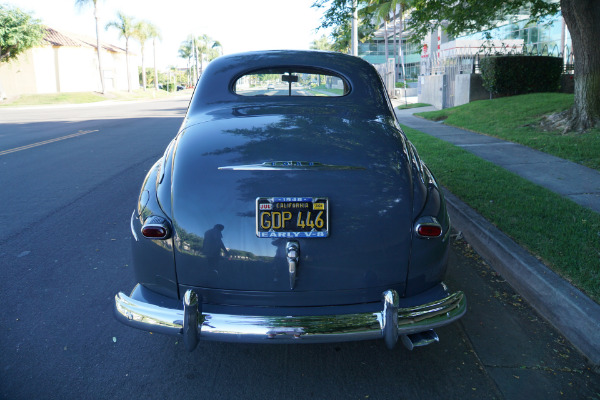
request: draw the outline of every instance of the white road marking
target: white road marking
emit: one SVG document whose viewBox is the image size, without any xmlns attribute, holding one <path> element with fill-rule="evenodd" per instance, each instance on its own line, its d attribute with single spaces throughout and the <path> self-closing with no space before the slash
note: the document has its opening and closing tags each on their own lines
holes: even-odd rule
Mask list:
<svg viewBox="0 0 600 400">
<path fill-rule="evenodd" d="M 100 130 L 89 130 L 85 131 L 80 131 L 76 133 L 69 135 L 52 139 L 45 141 L 39 142 L 16 148 L 0 151 L 0 156 L 20 151 L 25 150 L 44 145 L 52 143 L 59 141 L 68 139 L 84 135 L 90 133 L 97 132 Z"/>
</svg>

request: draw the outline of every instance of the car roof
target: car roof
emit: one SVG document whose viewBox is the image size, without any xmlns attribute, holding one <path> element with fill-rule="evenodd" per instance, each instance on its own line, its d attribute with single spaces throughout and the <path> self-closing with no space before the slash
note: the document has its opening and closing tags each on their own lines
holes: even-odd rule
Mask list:
<svg viewBox="0 0 600 400">
<path fill-rule="evenodd" d="M 337 104 L 343 106 L 354 105 L 360 102 L 363 107 L 373 107 L 377 114 L 383 113 L 389 113 L 389 101 L 380 77 L 373 66 L 361 58 L 335 52 L 296 50 L 273 50 L 241 53 L 219 57 L 211 62 L 205 70 L 199 81 L 190 105 L 190 114 L 217 107 L 226 107 L 228 103 L 243 105 L 262 104 L 277 104 L 290 103 L 312 105 L 319 102 L 326 102 L 332 105 Z M 272 97 L 266 98 L 246 97 L 235 94 L 233 87 L 236 80 L 242 76 L 257 70 L 284 68 L 311 68 L 327 71 L 339 76 L 346 80 L 350 86 L 350 91 L 347 95 L 333 98 L 311 97 Z"/>
</svg>

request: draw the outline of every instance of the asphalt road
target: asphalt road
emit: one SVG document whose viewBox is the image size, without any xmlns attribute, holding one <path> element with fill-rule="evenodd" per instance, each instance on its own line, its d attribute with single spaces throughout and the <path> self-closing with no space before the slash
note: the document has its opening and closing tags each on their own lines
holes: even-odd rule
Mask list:
<svg viewBox="0 0 600 400">
<path fill-rule="evenodd" d="M 176 132 L 187 106 L 187 99 L 107 105 L 10 110 L 0 108 L 0 396 L 7 399 L 168 399 L 175 398 L 228 399 L 600 399 L 600 378 L 568 343 L 525 304 L 520 297 L 472 251 L 464 240 L 453 239 L 447 283 L 466 292 L 470 310 L 460 322 L 437 330 L 442 342 L 410 352 L 400 346 L 389 352 L 381 341 L 320 345 L 246 345 L 203 342 L 190 354 L 177 338 L 134 330 L 118 323 L 112 315 L 114 293 L 131 289 L 134 283 L 129 250 L 129 220 L 143 177 Z"/>
</svg>

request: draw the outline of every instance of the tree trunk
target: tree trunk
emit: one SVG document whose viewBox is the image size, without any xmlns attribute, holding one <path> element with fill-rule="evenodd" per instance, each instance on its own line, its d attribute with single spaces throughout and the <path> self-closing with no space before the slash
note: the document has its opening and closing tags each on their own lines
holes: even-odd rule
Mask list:
<svg viewBox="0 0 600 400">
<path fill-rule="evenodd" d="M 600 124 L 600 47 L 597 42 L 600 37 L 600 0 L 560 0 L 561 9 L 563 17 L 571 35 L 574 58 L 574 79 L 575 83 L 574 106 L 568 111 L 562 115 L 562 121 L 558 124 L 565 132 L 570 131 L 582 132 Z"/>
<path fill-rule="evenodd" d="M 195 38 L 195 36 L 193 40 L 194 56 L 195 60 L 194 75 L 193 80 L 194 78 L 194 85 L 197 85 L 197 80 L 199 79 L 198 60 L 198 52 L 196 44 Z"/>
<path fill-rule="evenodd" d="M 358 56 L 358 0 L 353 0 L 352 3 L 353 11 L 353 15 L 351 25 L 351 55 Z"/>
<path fill-rule="evenodd" d="M 128 91 L 130 93 L 132 92 L 130 79 L 130 75 L 129 56 L 129 39 L 130 38 L 126 37 L 126 71 L 127 75 Z"/>
<path fill-rule="evenodd" d="M 94 14 L 96 25 L 97 50 L 98 64 L 100 76 L 101 88 L 101 93 L 105 95 L 105 85 L 103 75 L 101 56 L 100 38 L 99 33 L 99 20 L 97 14 L 97 6 L 95 2 L 94 3 Z"/>
<path fill-rule="evenodd" d="M 387 66 L 389 56 L 388 43 L 388 35 L 387 24 L 387 20 L 384 20 L 384 41 L 385 59 L 385 63 Z"/>
<path fill-rule="evenodd" d="M 400 9 L 399 32 L 399 47 L 398 47 L 400 55 L 400 59 L 402 70 L 402 77 L 404 89 L 405 97 L 405 104 L 407 104 L 407 98 L 406 94 L 408 87 L 406 81 L 406 73 L 404 55 L 402 48 L 403 24 L 403 20 L 404 6 L 400 4 Z"/>
<path fill-rule="evenodd" d="M 154 37 L 153 42 L 153 49 L 154 67 L 154 82 L 155 90 L 158 90 L 158 78 L 156 60 L 156 47 L 155 43 L 156 39 Z"/>
<path fill-rule="evenodd" d="M 1 81 L 0 82 L 0 102 L 4 100 L 7 96 L 4 92 Z M 0 48 L 0 64 L 2 61 L 2 52 Z"/>
<path fill-rule="evenodd" d="M 142 80 L 143 90 L 146 91 L 146 77 L 145 64 L 144 45 L 142 45 L 141 48 L 141 52 L 142 64 L 141 69 L 142 67 Z"/>
<path fill-rule="evenodd" d="M 396 42 L 397 37 L 396 20 L 396 15 L 395 10 L 392 10 L 393 35 L 392 46 L 393 50 L 394 64 L 395 69 L 394 70 L 394 83 L 398 82 L 398 73 L 396 67 L 398 64 L 398 57 L 397 40 Z"/>
</svg>

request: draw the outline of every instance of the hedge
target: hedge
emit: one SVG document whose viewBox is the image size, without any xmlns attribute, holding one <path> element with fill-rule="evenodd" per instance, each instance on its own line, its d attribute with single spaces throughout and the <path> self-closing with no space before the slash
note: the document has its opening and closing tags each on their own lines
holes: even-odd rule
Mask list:
<svg viewBox="0 0 600 400">
<path fill-rule="evenodd" d="M 560 79 L 562 72 L 562 58 L 545 56 L 496 56 L 483 58 L 480 62 L 480 66 L 484 88 L 495 94 L 502 95 L 514 95 L 541 92 L 555 92 L 559 90 L 560 86 Z"/>
</svg>

